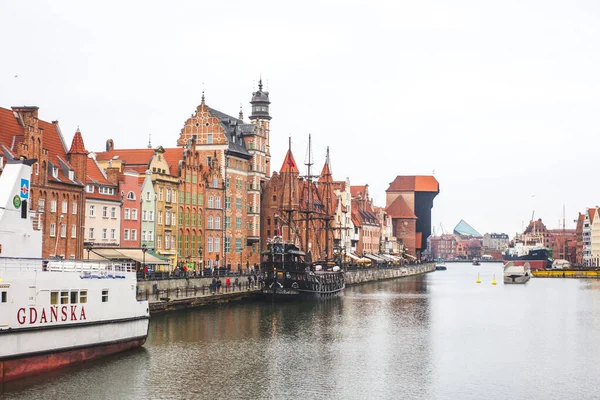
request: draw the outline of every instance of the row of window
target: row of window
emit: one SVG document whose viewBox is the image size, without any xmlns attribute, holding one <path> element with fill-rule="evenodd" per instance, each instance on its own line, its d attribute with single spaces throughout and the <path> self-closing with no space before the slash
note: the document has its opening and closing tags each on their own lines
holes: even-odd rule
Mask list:
<svg viewBox="0 0 600 400">
<path fill-rule="evenodd" d="M 102 209 L 102 218 L 109 218 L 116 219 L 117 217 L 117 207 L 110 207 L 110 215 L 109 212 L 109 207 L 107 206 L 103 206 Z M 89 205 L 88 210 L 88 216 L 91 217 L 95 217 L 96 215 L 96 206 L 94 205 Z"/>
<path fill-rule="evenodd" d="M 86 304 L 88 301 L 88 291 L 84 289 L 85 290 L 52 290 L 50 293 L 50 301 L 51 305 L 65 304 Z M 101 295 L 101 302 L 108 302 L 109 298 L 109 289 L 103 289 Z"/>
<path fill-rule="evenodd" d="M 197 205 L 202 206 L 203 204 L 203 194 L 199 194 L 194 192 L 188 192 L 180 191 L 180 201 L 185 203 L 186 204 Z"/>
<path fill-rule="evenodd" d="M 65 238 L 66 236 L 67 229 L 66 228 L 66 224 L 61 224 L 60 227 L 60 237 Z M 50 227 L 50 237 L 55 237 L 56 235 L 56 224 L 51 222 Z M 75 224 L 72 225 L 71 234 L 71 238 L 76 238 L 77 236 L 77 228 Z"/>
<path fill-rule="evenodd" d="M 45 209 L 45 199 L 39 199 L 38 202 L 38 212 L 43 212 Z M 64 215 L 68 213 L 68 202 L 64 200 L 61 204 L 61 211 Z M 54 214 L 57 210 L 57 200 L 51 200 L 50 205 L 50 211 Z M 73 202 L 72 205 L 71 210 L 72 214 L 77 214 L 78 204 L 77 202 Z"/>
<path fill-rule="evenodd" d="M 220 238 L 213 238 L 209 237 L 207 240 L 207 249 L 206 249 L 208 253 L 220 253 Z M 242 238 L 235 238 L 235 253 L 241 253 L 242 249 Z M 226 237 L 224 242 L 225 246 L 225 252 L 230 254 L 231 250 L 231 238 Z"/>
<path fill-rule="evenodd" d="M 98 189 L 98 193 L 108 195 L 114 195 L 115 193 L 115 188 L 113 187 L 100 186 Z M 86 192 L 89 193 L 94 193 L 95 189 L 95 185 L 88 184 L 86 187 Z"/>
<path fill-rule="evenodd" d="M 101 238 L 103 240 L 108 240 L 109 238 L 108 231 L 107 227 L 102 229 Z M 95 239 L 95 228 L 89 228 L 88 231 L 88 239 Z M 110 240 L 116 240 L 116 229 L 110 229 Z"/>
<path fill-rule="evenodd" d="M 138 209 L 133 209 L 125 208 L 124 211 L 124 219 L 127 220 L 137 220 L 138 218 Z"/>
<path fill-rule="evenodd" d="M 136 241 L 137 239 L 137 230 L 135 229 L 125 229 L 124 232 L 123 236 L 123 240 L 128 241 Z"/>
<path fill-rule="evenodd" d="M 64 304 L 83 304 L 87 303 L 88 298 L 88 294 L 87 290 L 54 290 L 50 292 L 50 301 L 51 305 Z"/>
</svg>

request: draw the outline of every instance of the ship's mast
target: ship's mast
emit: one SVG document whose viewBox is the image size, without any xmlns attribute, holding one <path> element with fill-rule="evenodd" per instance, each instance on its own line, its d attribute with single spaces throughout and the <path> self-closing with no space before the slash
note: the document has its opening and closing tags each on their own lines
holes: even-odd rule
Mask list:
<svg viewBox="0 0 600 400">
<path fill-rule="evenodd" d="M 311 154 L 312 151 L 311 146 L 311 136 L 309 133 L 308 152 L 307 161 L 304 163 L 307 167 L 307 173 L 306 180 L 308 187 L 308 196 L 306 209 L 305 228 L 305 242 L 307 254 L 309 251 L 309 229 L 310 217 L 313 199 L 312 198 L 312 181 L 311 168 L 313 164 Z"/>
<path fill-rule="evenodd" d="M 329 236 L 330 220 L 327 218 L 325 220 L 325 255 L 326 263 L 329 259 Z M 331 200 L 330 195 L 330 190 L 328 177 L 325 177 L 325 191 L 326 209 L 326 213 L 327 217 L 329 217 L 329 204 Z M 326 164 L 328 167 L 328 174 L 331 175 L 330 167 L 329 162 L 330 164 L 329 151 L 329 147 L 328 145 L 326 156 Z"/>
</svg>

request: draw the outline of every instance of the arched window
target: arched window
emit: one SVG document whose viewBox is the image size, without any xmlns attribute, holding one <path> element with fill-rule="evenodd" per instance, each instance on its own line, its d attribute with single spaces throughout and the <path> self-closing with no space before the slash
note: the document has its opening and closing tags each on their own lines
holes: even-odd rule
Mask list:
<svg viewBox="0 0 600 400">
<path fill-rule="evenodd" d="M 136 198 L 136 197 L 133 191 L 129 191 L 131 192 L 128 192 L 127 197 L 128 200 L 135 200 Z"/>
</svg>

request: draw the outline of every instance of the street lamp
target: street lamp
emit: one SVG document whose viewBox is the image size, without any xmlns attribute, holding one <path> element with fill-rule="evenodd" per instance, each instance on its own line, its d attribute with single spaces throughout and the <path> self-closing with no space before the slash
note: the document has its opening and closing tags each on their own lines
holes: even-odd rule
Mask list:
<svg viewBox="0 0 600 400">
<path fill-rule="evenodd" d="M 87 259 L 89 262 L 90 253 L 92 249 L 92 246 L 90 245 L 85 247 L 87 248 L 86 249 L 88 253 L 87 254 Z"/>
<path fill-rule="evenodd" d="M 144 275 L 145 278 L 145 255 L 148 250 L 146 244 L 142 244 L 143 259 L 142 268 L 142 272 Z"/>
</svg>

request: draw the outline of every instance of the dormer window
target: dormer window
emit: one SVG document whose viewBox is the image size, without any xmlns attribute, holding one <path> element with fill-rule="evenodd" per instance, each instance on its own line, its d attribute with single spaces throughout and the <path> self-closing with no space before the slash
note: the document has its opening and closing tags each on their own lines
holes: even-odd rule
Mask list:
<svg viewBox="0 0 600 400">
<path fill-rule="evenodd" d="M 53 167 L 52 170 L 52 175 L 54 178 L 58 178 L 58 167 Z"/>
<path fill-rule="evenodd" d="M 88 193 L 94 193 L 94 186 L 90 184 L 89 183 L 86 187 L 87 194 Z"/>
<path fill-rule="evenodd" d="M 0 168 L 3 168 L 4 162 L 4 156 L 1 156 L 0 154 Z"/>
<path fill-rule="evenodd" d="M 69 170 L 69 174 L 68 175 L 70 180 L 73 181 L 74 179 L 74 172 L 73 170 Z"/>
</svg>

